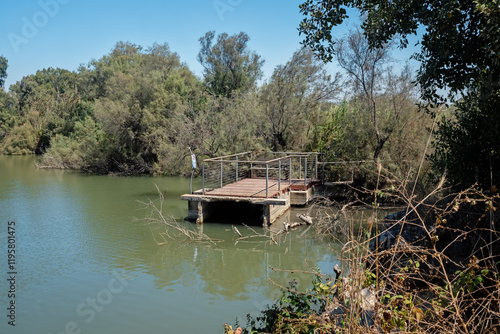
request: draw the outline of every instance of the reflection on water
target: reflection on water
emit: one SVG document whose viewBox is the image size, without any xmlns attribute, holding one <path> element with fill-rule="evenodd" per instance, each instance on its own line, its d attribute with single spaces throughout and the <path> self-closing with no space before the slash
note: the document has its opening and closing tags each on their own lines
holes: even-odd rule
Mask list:
<svg viewBox="0 0 500 334">
<path fill-rule="evenodd" d="M 84 333 L 178 333 L 182 331 L 202 333 L 220 333 L 223 323 L 259 310 L 279 295 L 279 289 L 267 278 L 284 285 L 290 278 L 297 278 L 304 288 L 311 280 L 310 276 L 300 272 L 318 266 L 324 273 L 331 273 L 336 260 L 332 248 L 339 247 L 319 240 L 303 228 L 280 237 L 278 246 L 262 239 L 235 243 L 235 235 L 230 225 L 212 223 L 203 225 L 203 232 L 215 239 L 225 240 L 216 244 L 187 242 L 183 240 L 171 240 L 159 247 L 152 236 L 156 231 L 137 219 L 148 214 L 137 200 L 158 199 L 155 183 L 165 195 L 164 211 L 179 220 L 187 215 L 187 203 L 179 199 L 189 188 L 189 180 L 180 178 L 90 176 L 68 171 L 35 169 L 33 157 L 0 157 L 0 233 L 2 254 L 6 254 L 6 223 L 13 219 L 17 224 L 17 324 L 13 329 L 4 321 L 0 321 L 0 333 L 63 333 L 66 325 L 76 326 Z M 6 279 L 0 285 L 1 305 L 6 305 Z M 299 269 L 298 273 L 275 272 L 269 268 Z M 253 233 L 240 226 L 242 234 Z M 127 282 L 120 290 L 121 279 Z"/>
</svg>

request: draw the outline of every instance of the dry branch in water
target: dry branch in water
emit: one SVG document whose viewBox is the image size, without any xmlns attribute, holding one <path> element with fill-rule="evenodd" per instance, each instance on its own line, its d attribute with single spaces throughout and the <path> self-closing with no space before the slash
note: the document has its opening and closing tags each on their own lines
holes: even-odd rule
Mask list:
<svg viewBox="0 0 500 334">
<path fill-rule="evenodd" d="M 245 224 L 243 224 L 244 227 L 252 232 L 252 234 L 243 236 L 240 231 L 234 226 L 232 228 L 235 233 L 239 236 L 236 240 L 235 238 L 235 244 L 236 244 L 241 241 L 245 241 L 251 239 L 257 238 L 262 239 L 268 240 L 273 243 L 277 245 L 277 242 L 274 237 L 278 235 L 279 234 L 272 233 L 269 229 L 265 228 L 264 233 L 260 233 L 251 227 Z"/>
<path fill-rule="evenodd" d="M 234 231 L 238 236 L 239 234 L 239 237 L 243 237 L 239 230 L 233 225 L 232 227 Z"/>
<path fill-rule="evenodd" d="M 211 238 L 203 232 L 202 226 L 197 226 L 197 231 L 185 224 L 180 223 L 172 216 L 166 217 L 163 213 L 164 196 L 156 184 L 155 184 L 159 197 L 159 206 L 152 200 L 148 198 L 148 202 L 140 201 L 138 202 L 144 205 L 144 209 L 149 211 L 149 215 L 143 218 L 138 220 L 145 223 L 149 226 L 154 238 L 158 245 L 161 245 L 167 243 L 167 238 L 173 239 L 177 239 L 180 237 L 185 237 L 188 241 L 205 242 L 210 242 L 214 244 L 217 240 Z M 152 225 L 160 226 L 164 226 L 165 230 L 159 233 L 164 242 L 158 242 L 152 229 Z"/>
</svg>

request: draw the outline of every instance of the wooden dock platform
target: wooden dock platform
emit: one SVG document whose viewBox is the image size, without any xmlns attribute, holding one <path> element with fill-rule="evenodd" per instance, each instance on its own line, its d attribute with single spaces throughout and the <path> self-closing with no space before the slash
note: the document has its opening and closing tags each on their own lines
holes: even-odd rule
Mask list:
<svg viewBox="0 0 500 334">
<path fill-rule="evenodd" d="M 205 159 L 202 165 L 202 189 L 195 191 L 191 194 L 182 195 L 181 199 L 188 201 L 188 219 L 202 223 L 209 217 L 227 211 L 234 207 L 243 203 L 251 206 L 251 210 L 260 212 L 263 225 L 269 225 L 287 210 L 292 205 L 305 205 L 313 195 L 313 186 L 321 184 L 319 179 L 318 158 L 319 153 L 274 153 L 278 155 L 269 159 L 262 159 L 246 152 L 217 158 Z"/>
<path fill-rule="evenodd" d="M 204 195 L 215 196 L 238 197 L 265 198 L 273 198 L 278 196 L 280 192 L 295 191 L 305 191 L 313 185 L 320 183 L 320 180 L 310 180 L 305 184 L 304 180 L 301 179 L 287 180 L 268 179 L 267 183 L 268 195 L 266 196 L 266 178 L 248 178 L 226 185 L 221 188 L 206 190 Z"/>
<path fill-rule="evenodd" d="M 280 191 L 283 192 L 288 191 L 288 185 L 282 184 L 279 190 L 278 187 L 278 180 L 274 179 L 268 179 L 268 196 L 266 196 L 266 179 L 258 178 L 248 178 L 226 185 L 221 188 L 210 190 L 205 192 L 206 195 L 220 196 L 241 197 L 266 198 L 272 198 L 278 196 Z"/>
<path fill-rule="evenodd" d="M 260 207 L 263 226 L 271 224 L 288 209 L 292 205 L 304 205 L 309 201 L 313 194 L 313 185 L 320 184 L 319 180 L 312 180 L 304 185 L 304 180 L 287 180 L 287 182 L 280 182 L 276 179 L 268 179 L 267 184 L 268 195 L 266 198 L 266 179 L 255 178 L 253 179 L 245 179 L 226 185 L 221 188 L 200 190 L 196 191 L 192 194 L 181 195 L 181 199 L 187 200 L 189 205 L 188 220 L 194 220 L 198 223 L 202 223 L 214 214 L 213 210 L 224 210 L 224 207 L 218 206 L 214 206 L 215 203 L 227 203 L 226 205 L 233 206 L 239 203 L 247 203 L 251 205 Z"/>
</svg>

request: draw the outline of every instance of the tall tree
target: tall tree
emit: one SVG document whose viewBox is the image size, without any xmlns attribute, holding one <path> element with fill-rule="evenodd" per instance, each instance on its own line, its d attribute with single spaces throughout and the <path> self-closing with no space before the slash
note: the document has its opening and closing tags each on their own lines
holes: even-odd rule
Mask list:
<svg viewBox="0 0 500 334">
<path fill-rule="evenodd" d="M 390 51 L 390 45 L 375 49 L 370 47 L 367 40 L 359 30 L 352 30 L 346 36 L 338 41 L 336 58 L 339 64 L 347 73 L 350 78 L 349 82 L 357 99 L 361 102 L 360 112 L 365 112 L 369 117 L 375 138 L 375 142 L 373 146 L 373 159 L 378 158 L 385 144 L 389 139 L 394 131 L 405 125 L 399 123 L 402 113 L 410 110 L 407 105 L 409 100 L 414 101 L 414 86 L 409 66 L 405 66 L 399 75 L 393 73 L 388 64 L 391 62 Z"/>
<path fill-rule="evenodd" d="M 332 33 L 334 27 L 340 25 L 348 17 L 346 8 L 356 8 L 361 12 L 363 19 L 362 28 L 371 46 L 377 48 L 394 39 L 398 39 L 402 48 L 408 45 L 408 36 L 416 33 L 419 26 L 423 26 L 425 30 L 420 40 L 421 50 L 415 55 L 421 63 L 418 79 L 426 98 L 437 98 L 437 89 L 448 88 L 456 92 L 489 78 L 498 80 L 498 70 L 500 66 L 500 53 L 497 52 L 500 39 L 500 26 L 498 0 L 468 1 L 438 0 L 417 0 L 390 2 L 383 0 L 366 0 L 362 1 L 348 0 L 307 0 L 300 7 L 305 17 L 299 28 L 300 33 L 305 35 L 304 44 L 312 48 L 323 60 L 331 60 L 336 50 L 335 41 Z"/>
<path fill-rule="evenodd" d="M 448 97 L 453 99 L 463 97 L 475 100 L 475 107 L 462 111 L 484 120 L 497 118 L 500 107 L 500 12 L 498 0 L 459 1 L 451 0 L 440 1 L 436 0 L 387 1 L 383 0 L 307 0 L 300 7 L 305 17 L 299 28 L 300 33 L 305 35 L 303 43 L 313 49 L 323 60 L 331 60 L 338 48 L 333 37 L 333 27 L 340 25 L 348 17 L 346 8 L 356 8 L 361 12 L 363 19 L 362 29 L 368 40 L 371 47 L 377 48 L 392 40 L 399 40 L 400 46 L 406 47 L 408 43 L 408 36 L 417 32 L 417 28 L 424 27 L 424 32 L 420 40 L 421 50 L 414 55 L 421 63 L 417 78 L 422 90 L 421 96 L 424 100 L 441 104 L 445 99 L 440 92 L 449 91 Z M 445 168 L 458 172 L 449 175 L 462 175 L 459 171 L 466 163 L 479 167 L 483 173 L 491 175 L 489 184 L 481 183 L 484 187 L 500 182 L 500 141 L 490 122 L 478 121 L 473 124 L 487 124 L 480 137 L 470 138 L 473 142 L 464 142 L 464 136 L 453 138 L 453 146 L 445 142 L 450 136 L 438 136 L 437 147 L 447 148 L 444 155 L 435 156 L 435 166 L 440 172 Z M 484 152 L 475 160 L 466 161 L 446 160 L 454 154 L 453 148 L 465 146 L 477 152 Z M 478 180 L 471 173 L 463 179 L 451 179 L 452 184 L 461 182 L 464 187 Z M 472 122 L 455 122 L 458 131 L 449 131 L 448 134 L 469 131 L 468 127 L 472 126 Z M 483 170 L 485 165 L 490 166 L 489 170 Z"/>
<path fill-rule="evenodd" d="M 48 68 L 39 71 L 35 74 L 24 77 L 21 81 L 11 86 L 11 92 L 17 99 L 16 126 L 24 129 L 23 137 L 26 132 L 30 132 L 29 138 L 34 139 L 27 145 L 25 140 L 19 141 L 14 137 L 19 137 L 19 129 L 11 132 L 6 138 L 20 143 L 10 146 L 6 153 L 15 154 L 30 151 L 30 153 L 43 154 L 50 145 L 51 138 L 57 134 L 69 134 L 73 129 L 75 121 L 82 119 L 87 112 L 86 108 L 80 103 L 79 96 L 76 88 L 77 74 L 60 68 Z"/>
<path fill-rule="evenodd" d="M 248 49 L 249 36 L 243 32 L 230 36 L 226 32 L 218 35 L 216 44 L 214 43 L 215 31 L 208 31 L 204 36 L 199 39 L 201 45 L 201 49 L 198 55 L 198 60 L 204 68 L 204 76 L 208 91 L 215 96 L 230 98 L 237 92 L 244 93 L 250 90 L 255 86 L 256 82 L 262 75 L 261 68 L 264 62 L 259 55 Z"/>
<path fill-rule="evenodd" d="M 348 73 L 355 91 L 361 96 L 364 103 L 364 109 L 369 113 L 375 131 L 376 139 L 376 144 L 373 156 L 376 160 L 385 143 L 389 138 L 393 130 L 392 126 L 384 131 L 380 125 L 380 111 L 377 102 L 377 96 L 384 93 L 382 85 L 383 77 L 385 71 L 384 67 L 390 59 L 388 46 L 376 49 L 371 49 L 363 35 L 358 31 L 351 31 L 345 38 L 340 40 L 337 53 L 337 59 L 340 66 Z"/>
<path fill-rule="evenodd" d="M 5 83 L 5 79 L 7 78 L 7 74 L 8 62 L 6 58 L 2 56 L 0 56 L 0 88 L 3 88 Z"/>
<path fill-rule="evenodd" d="M 103 67 L 109 76 L 104 85 L 104 94 L 95 101 L 95 118 L 100 123 L 105 134 L 105 149 L 102 155 L 107 158 L 100 160 L 98 165 L 88 167 L 99 172 L 110 171 L 122 173 L 153 173 L 158 164 L 163 163 L 167 155 L 171 154 L 166 147 L 176 141 L 179 130 L 177 120 L 183 114 L 187 113 L 188 101 L 197 82 L 193 74 L 181 63 L 177 54 L 170 51 L 168 45 L 155 44 L 144 52 L 141 47 L 134 44 L 119 42 L 109 55 L 102 58 Z"/>
<path fill-rule="evenodd" d="M 334 77 L 327 74 L 324 63 L 315 57 L 309 48 L 302 48 L 294 53 L 291 59 L 284 65 L 280 65 L 276 67 L 269 82 L 262 87 L 261 94 L 261 102 L 264 115 L 270 128 L 265 131 L 274 150 L 303 149 L 299 143 L 299 139 L 307 133 L 321 102 L 329 102 L 336 98 L 341 90 L 339 73 Z"/>
</svg>

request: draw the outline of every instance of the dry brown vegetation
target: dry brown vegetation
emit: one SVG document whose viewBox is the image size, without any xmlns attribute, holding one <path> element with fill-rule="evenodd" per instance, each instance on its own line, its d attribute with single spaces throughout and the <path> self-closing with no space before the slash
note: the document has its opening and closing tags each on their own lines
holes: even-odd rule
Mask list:
<svg viewBox="0 0 500 334">
<path fill-rule="evenodd" d="M 321 211 L 315 218 L 318 233 L 344 245 L 338 257 L 342 266 L 335 268 L 336 277 L 314 272 L 315 279 L 309 291 L 298 291 L 294 281 L 287 287 L 282 286 L 283 296 L 275 304 L 262 312 L 260 317 L 249 319 L 246 333 L 496 333 L 500 332 L 500 251 L 499 230 L 495 223 L 495 214 L 499 204 L 499 193 L 481 191 L 474 187 L 455 194 L 443 195 L 442 181 L 435 190 L 421 199 L 416 199 L 414 184 L 403 180 L 398 188 L 393 186 L 372 191 L 373 207 L 371 216 L 362 222 L 347 213 L 347 206 L 337 206 L 338 211 Z M 405 202 L 405 209 L 381 220 L 377 200 L 384 196 L 392 196 L 396 202 Z M 383 169 L 379 167 L 381 184 L 392 184 L 383 180 Z M 333 206 L 333 202 L 325 200 L 317 205 Z"/>
</svg>

